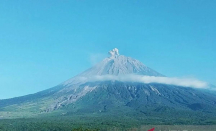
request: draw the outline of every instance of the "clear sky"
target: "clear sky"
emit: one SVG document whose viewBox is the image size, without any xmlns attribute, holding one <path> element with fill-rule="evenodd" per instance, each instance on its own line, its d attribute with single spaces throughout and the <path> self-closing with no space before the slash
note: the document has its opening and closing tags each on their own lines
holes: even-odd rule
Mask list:
<svg viewBox="0 0 216 131">
<path fill-rule="evenodd" d="M 0 0 L 0 99 L 9 98 L 37 92 L 54 86 L 72 77 L 90 67 L 107 55 L 107 52 L 115 47 L 119 49 L 120 54 L 138 59 L 146 65 L 163 74 L 170 77 L 193 77 L 216 85 L 216 0 L 116 0 L 35 0 Z"/>
</svg>

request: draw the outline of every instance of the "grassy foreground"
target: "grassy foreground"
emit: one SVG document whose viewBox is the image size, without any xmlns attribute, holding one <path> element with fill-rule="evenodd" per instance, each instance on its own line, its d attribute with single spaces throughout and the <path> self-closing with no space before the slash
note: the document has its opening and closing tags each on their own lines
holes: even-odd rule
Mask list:
<svg viewBox="0 0 216 131">
<path fill-rule="evenodd" d="M 60 117 L 47 117 L 33 118 L 11 119 L 0 119 L 0 131 L 147 131 L 152 128 L 155 128 L 155 131 L 171 131 L 169 130 L 178 131 L 215 131 L 216 127 L 216 124 L 206 122 L 201 125 L 197 120 L 197 123 L 194 123 L 195 120 L 186 119 L 184 120 L 172 119 L 174 120 L 150 119 L 131 119 L 131 117 L 126 117 L 126 116 L 119 118 L 121 117 L 109 116 L 102 116 L 104 117 L 98 116 L 93 117 L 87 116 L 62 116 Z M 184 123 L 182 122 L 185 121 Z"/>
</svg>

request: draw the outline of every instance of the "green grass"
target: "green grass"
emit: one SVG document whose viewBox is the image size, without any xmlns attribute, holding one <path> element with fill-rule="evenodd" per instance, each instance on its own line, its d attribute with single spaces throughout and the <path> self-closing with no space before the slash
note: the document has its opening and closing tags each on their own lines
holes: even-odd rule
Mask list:
<svg viewBox="0 0 216 131">
<path fill-rule="evenodd" d="M 142 121 L 136 121 L 123 118 L 122 119 L 108 118 L 102 117 L 104 118 L 98 117 L 90 117 L 76 116 L 72 118 L 70 117 L 57 117 L 42 118 L 14 119 L 10 119 L 0 120 L 0 131 L 107 131 L 105 130 L 112 131 L 146 131 L 154 127 L 157 131 L 161 129 L 166 130 L 177 130 L 177 129 L 181 131 L 183 130 L 194 131 L 215 131 L 216 127 L 216 125 L 183 125 L 163 124 L 157 125 L 159 124 L 150 124 L 153 123 L 157 123 L 156 120 L 149 120 L 149 124 L 145 124 L 144 125 Z"/>
</svg>

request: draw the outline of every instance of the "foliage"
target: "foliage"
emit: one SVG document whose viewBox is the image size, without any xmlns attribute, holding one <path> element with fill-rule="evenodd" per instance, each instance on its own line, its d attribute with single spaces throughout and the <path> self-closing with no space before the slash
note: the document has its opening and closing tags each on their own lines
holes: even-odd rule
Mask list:
<svg viewBox="0 0 216 131">
<path fill-rule="evenodd" d="M 174 125 L 172 124 L 179 125 L 216 125 L 216 119 L 212 117 L 213 118 L 206 118 L 199 119 L 199 117 L 188 118 L 183 116 L 181 118 L 173 116 L 172 119 L 170 116 L 166 118 L 166 117 L 161 115 L 161 117 L 156 117 L 157 114 L 152 114 L 151 113 L 152 117 L 145 117 L 144 115 L 138 114 L 121 114 L 120 112 L 118 117 L 116 114 L 109 114 L 109 115 L 101 113 L 97 113 L 99 114 L 85 115 L 87 114 L 75 115 L 55 116 L 35 118 L 21 119 L 1 119 L 0 122 L 0 131 L 104 131 L 109 130 L 111 131 L 115 129 L 116 130 L 121 130 L 125 131 L 131 129 L 131 128 L 136 129 L 140 128 L 143 125 Z M 133 115 L 134 117 L 131 116 Z"/>
</svg>

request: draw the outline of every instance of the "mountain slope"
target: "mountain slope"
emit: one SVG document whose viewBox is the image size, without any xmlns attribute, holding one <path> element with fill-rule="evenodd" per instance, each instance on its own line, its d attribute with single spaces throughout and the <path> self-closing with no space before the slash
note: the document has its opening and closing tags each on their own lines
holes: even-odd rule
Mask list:
<svg viewBox="0 0 216 131">
<path fill-rule="evenodd" d="M 116 82 L 109 81 L 105 82 L 101 82 L 87 83 L 80 87 L 90 86 L 96 88 L 77 101 L 73 103 L 73 107 L 78 108 L 75 110 L 83 110 L 85 106 L 85 108 L 95 110 L 92 112 L 98 112 L 99 110 L 103 111 L 112 110 L 112 107 L 119 106 L 123 106 L 135 109 L 140 109 L 141 111 L 145 110 L 149 108 L 168 107 L 171 109 L 177 110 L 198 111 L 215 112 L 216 106 L 216 96 L 203 92 L 199 90 L 188 87 L 183 87 L 170 85 L 158 84 L 148 84 L 138 83 L 122 82 L 114 81 Z M 76 105 L 82 105 L 80 108 L 76 107 Z M 96 106 L 101 108 L 93 108 Z"/>
<path fill-rule="evenodd" d="M 112 115 L 121 116 L 127 115 L 128 118 L 139 119 L 142 117 L 154 119 L 164 118 L 169 119 L 174 119 L 173 116 L 184 118 L 190 117 L 202 119 L 210 118 L 215 119 L 216 115 L 216 99 L 215 95 L 204 90 L 187 87 L 178 86 L 166 84 L 152 83 L 144 83 L 127 81 L 109 80 L 98 80 L 90 81 L 89 78 L 93 78 L 95 76 L 119 76 L 123 77 L 127 75 L 138 75 L 156 77 L 163 77 L 165 76 L 151 69 L 135 59 L 121 55 L 119 55 L 118 49 L 114 49 L 109 52 L 110 56 L 95 66 L 72 78 L 62 83 L 55 87 L 34 94 L 5 100 L 0 100 L 0 118 L 11 118 L 30 117 L 56 115 L 59 116 L 66 115 L 70 116 L 79 115 L 87 115 L 98 114 L 108 116 Z"/>
<path fill-rule="evenodd" d="M 143 64 L 139 61 L 132 58 L 123 56 L 124 55 L 120 55 L 113 58 L 106 58 L 101 62 L 95 66 L 84 72 L 80 74 L 80 76 L 84 76 L 99 75 L 119 75 L 132 74 L 136 74 L 152 76 L 164 76 L 159 73 L 149 68 Z"/>
<path fill-rule="evenodd" d="M 106 58 L 91 68 L 72 78 L 63 83 L 64 86 L 68 85 L 69 86 L 74 84 L 88 82 L 83 78 L 88 78 L 94 76 L 115 75 L 113 76 L 126 75 L 133 74 L 149 76 L 164 76 L 156 71 L 144 65 L 144 64 L 137 60 L 130 57 L 127 57 L 123 55 L 119 55 L 118 49 L 115 48 L 109 52 L 110 56 Z"/>
</svg>

